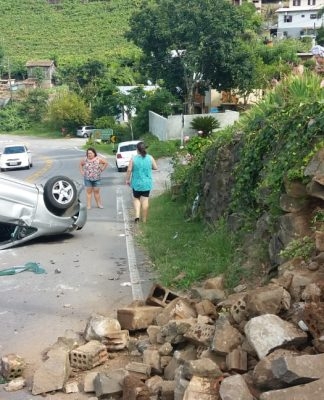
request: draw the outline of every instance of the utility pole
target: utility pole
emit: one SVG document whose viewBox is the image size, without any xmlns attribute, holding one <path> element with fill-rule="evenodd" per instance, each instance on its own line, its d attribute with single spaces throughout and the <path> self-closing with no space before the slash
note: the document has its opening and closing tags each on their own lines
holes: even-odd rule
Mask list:
<svg viewBox="0 0 324 400">
<path fill-rule="evenodd" d="M 10 102 L 14 101 L 13 100 L 12 92 L 11 77 L 11 71 L 10 60 L 8 56 L 8 76 L 9 82 L 10 98 Z"/>
</svg>

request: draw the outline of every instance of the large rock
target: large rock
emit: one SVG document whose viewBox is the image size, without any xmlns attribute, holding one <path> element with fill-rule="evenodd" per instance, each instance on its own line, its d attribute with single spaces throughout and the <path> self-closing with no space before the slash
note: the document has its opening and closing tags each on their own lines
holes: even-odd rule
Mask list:
<svg viewBox="0 0 324 400">
<path fill-rule="evenodd" d="M 296 356 L 300 353 L 292 350 L 281 349 L 277 349 L 264 358 L 258 362 L 253 371 L 253 381 L 254 385 L 260 389 L 266 390 L 279 389 L 283 388 L 285 386 L 280 379 L 275 376 L 272 369 L 272 363 L 273 361 L 282 357 Z"/>
<path fill-rule="evenodd" d="M 307 334 L 288 322 L 283 320 L 277 316 L 272 314 L 265 314 L 251 319 L 245 326 L 244 329 L 246 336 L 249 342 L 255 350 L 259 358 L 260 359 L 264 358 L 270 351 L 287 344 L 292 345 L 299 345 L 305 343 L 307 340 Z"/>
<path fill-rule="evenodd" d="M 250 317 L 259 315 L 264 314 L 277 314 L 282 309 L 284 304 L 283 299 L 286 298 L 290 298 L 289 294 L 283 287 L 271 284 L 270 285 L 263 287 L 258 288 L 249 292 L 246 298 L 246 310 Z M 285 308 L 290 308 L 290 302 L 288 299 L 288 307 Z"/>
<path fill-rule="evenodd" d="M 100 340 L 104 338 L 109 336 L 110 333 L 122 330 L 120 324 L 117 319 L 115 319 L 97 314 L 98 315 L 92 315 L 89 319 L 86 326 L 84 334 L 86 341 L 95 340 Z"/>
<path fill-rule="evenodd" d="M 275 377 L 281 380 L 284 384 L 289 385 L 294 385 L 304 383 L 308 383 L 309 381 L 316 380 L 320 378 L 324 378 L 324 354 L 316 354 L 318 355 L 313 355 L 289 356 L 283 356 L 277 359 L 272 362 L 272 371 Z"/>
<path fill-rule="evenodd" d="M 270 392 L 266 392 L 260 395 L 260 400 L 324 400 L 324 379 L 321 379 L 304 385 L 300 385 L 284 389 L 271 391 Z"/>
<path fill-rule="evenodd" d="M 215 324 L 215 333 L 211 345 L 211 349 L 218 354 L 222 355 L 226 355 L 239 346 L 243 341 L 243 337 L 239 331 L 231 325 L 229 321 L 224 317 L 220 317 Z"/>
<path fill-rule="evenodd" d="M 221 384 L 219 392 L 221 400 L 254 400 L 253 396 L 250 392 L 246 383 L 244 379 L 241 375 L 234 375 L 224 379 Z"/>
</svg>

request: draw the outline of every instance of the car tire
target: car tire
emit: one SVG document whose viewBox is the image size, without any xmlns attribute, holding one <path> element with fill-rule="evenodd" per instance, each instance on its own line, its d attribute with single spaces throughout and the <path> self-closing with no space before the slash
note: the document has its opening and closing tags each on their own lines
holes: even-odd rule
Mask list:
<svg viewBox="0 0 324 400">
<path fill-rule="evenodd" d="M 118 167 L 117 163 L 116 165 L 117 169 L 118 172 L 122 172 L 123 170 L 123 168 Z"/>
<path fill-rule="evenodd" d="M 1 168 L 1 172 L 5 172 L 7 170 L 5 168 Z"/>
<path fill-rule="evenodd" d="M 44 200 L 46 205 L 56 210 L 65 210 L 69 208 L 74 202 L 77 196 L 77 190 L 75 185 L 73 181 L 69 178 L 65 176 L 56 176 L 51 178 L 45 183 L 44 188 Z"/>
<path fill-rule="evenodd" d="M 86 133 L 84 133 L 83 136 L 83 138 L 88 138 L 88 134 Z"/>
</svg>

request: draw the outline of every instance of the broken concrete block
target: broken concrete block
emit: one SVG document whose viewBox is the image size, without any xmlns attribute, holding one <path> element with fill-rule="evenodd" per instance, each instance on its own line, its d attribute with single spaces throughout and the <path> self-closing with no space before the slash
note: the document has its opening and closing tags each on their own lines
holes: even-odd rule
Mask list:
<svg viewBox="0 0 324 400">
<path fill-rule="evenodd" d="M 131 375 L 126 376 L 123 382 L 123 395 L 122 399 L 125 400 L 150 400 L 150 391 L 147 385 L 140 380 L 140 379 L 135 376 L 130 374 Z"/>
<path fill-rule="evenodd" d="M 168 364 L 169 364 L 173 357 L 171 355 L 169 356 L 161 356 L 161 367 L 164 371 L 164 368 L 166 368 Z"/>
<path fill-rule="evenodd" d="M 157 395 L 161 392 L 161 388 L 163 380 L 161 376 L 155 375 L 145 381 L 145 383 L 150 390 L 152 394 Z"/>
<path fill-rule="evenodd" d="M 171 320 L 184 320 L 192 318 L 196 318 L 197 315 L 195 307 L 186 299 L 178 297 L 170 302 L 162 311 L 159 315 L 156 316 L 156 321 L 159 326 L 165 325 L 167 323 Z"/>
<path fill-rule="evenodd" d="M 205 299 L 195 304 L 195 308 L 198 315 L 207 316 L 212 317 L 210 318 L 216 319 L 218 316 L 218 312 L 217 314 L 216 306 L 209 300 Z"/>
<path fill-rule="evenodd" d="M 163 287 L 157 284 L 152 287 L 148 296 L 146 300 L 146 304 L 149 305 L 155 305 L 163 307 L 165 307 L 173 300 L 178 297 L 180 297 L 175 293 L 174 293 Z"/>
<path fill-rule="evenodd" d="M 226 317 L 220 317 L 215 324 L 215 331 L 211 346 L 212 350 L 221 355 L 225 355 L 229 353 L 239 346 L 243 341 L 243 337 L 239 331 L 230 324 Z"/>
<path fill-rule="evenodd" d="M 160 346 L 158 350 L 160 355 L 162 356 L 166 356 L 170 355 L 173 351 L 173 347 L 169 342 L 168 344 L 167 342 Z"/>
<path fill-rule="evenodd" d="M 166 380 L 174 380 L 175 376 L 176 370 L 179 366 L 179 361 L 174 357 L 173 357 L 164 369 L 164 373 L 163 375 Z"/>
<path fill-rule="evenodd" d="M 238 349 L 235 349 L 231 352 L 227 354 L 226 359 L 226 363 L 228 371 L 234 371 L 240 373 L 248 372 L 247 371 L 247 352 L 242 350 L 243 349 L 236 348 Z"/>
<path fill-rule="evenodd" d="M 174 400 L 182 400 L 184 396 L 185 391 L 189 384 L 189 380 L 185 379 L 183 372 L 183 365 L 179 365 L 179 367 L 175 370 L 174 383 L 175 381 L 174 396 Z"/>
<path fill-rule="evenodd" d="M 158 343 L 158 339 L 157 339 L 160 332 L 161 327 L 160 327 L 156 325 L 150 325 L 147 329 L 147 333 L 149 337 L 149 340 L 151 344 L 156 344 Z"/>
<path fill-rule="evenodd" d="M 143 363 L 149 365 L 150 365 L 152 374 L 158 374 L 158 375 L 162 373 L 161 362 L 161 357 L 157 349 L 145 349 L 143 353 Z"/>
<path fill-rule="evenodd" d="M 5 391 L 10 392 L 17 391 L 23 389 L 26 385 L 26 380 L 22 377 L 21 376 L 11 380 L 7 383 L 3 387 Z"/>
<path fill-rule="evenodd" d="M 125 378 L 128 374 L 126 370 L 122 369 L 117 369 L 119 370 L 115 370 L 105 373 L 98 373 L 94 381 L 94 385 L 96 396 L 99 398 L 109 398 L 113 397 L 114 398 L 117 396 L 121 396 L 122 392 L 122 388 L 123 382 Z"/>
<path fill-rule="evenodd" d="M 96 340 L 92 340 L 86 344 L 75 349 L 70 352 L 70 358 L 71 366 L 83 370 L 89 370 L 101 364 L 105 363 L 108 359 L 108 355 L 107 350 L 105 345 Z"/>
<path fill-rule="evenodd" d="M 188 340 L 183 336 L 188 330 L 196 321 L 192 319 L 190 320 L 173 320 L 169 321 L 166 325 L 162 326 L 158 335 L 157 339 L 159 344 L 160 343 L 170 342 L 172 345 L 182 343 Z"/>
<path fill-rule="evenodd" d="M 96 377 L 98 373 L 98 371 L 93 371 L 88 373 L 84 376 L 83 387 L 84 392 L 88 393 L 89 392 L 95 392 L 94 384 L 94 380 Z"/>
<path fill-rule="evenodd" d="M 160 399 L 163 400 L 174 400 L 175 381 L 162 381 Z"/>
<path fill-rule="evenodd" d="M 102 338 L 102 342 L 106 347 L 108 351 L 116 351 L 121 350 L 127 347 L 128 347 L 129 341 L 129 331 L 127 330 L 119 330 L 121 331 L 111 332 L 103 339 Z"/>
<path fill-rule="evenodd" d="M 299 329 L 293 324 L 283 320 L 278 316 L 271 314 L 265 314 L 251 319 L 245 326 L 244 330 L 248 340 L 257 353 L 259 359 L 264 358 L 271 350 L 287 344 L 298 345 L 305 343 L 307 340 L 307 334 Z"/>
<path fill-rule="evenodd" d="M 151 373 L 151 366 L 147 364 L 143 363 L 135 362 L 130 362 L 125 367 L 127 371 L 144 375 L 147 377 L 149 377 Z"/>
<path fill-rule="evenodd" d="M 5 379 L 9 381 L 18 377 L 22 376 L 23 373 L 26 366 L 26 364 L 24 359 L 18 355 L 14 354 L 10 354 L 6 355 L 1 358 L 0 373 Z"/>
<path fill-rule="evenodd" d="M 117 310 L 117 318 L 120 324 L 121 328 L 131 331 L 146 329 L 151 325 L 153 325 L 156 317 L 163 309 L 162 307 L 150 306 L 146 305 L 141 307 L 130 307 L 122 308 Z"/>
<path fill-rule="evenodd" d="M 213 339 L 215 332 L 215 326 L 206 324 L 197 323 L 192 326 L 185 332 L 184 337 L 185 338 L 194 343 L 197 345 L 203 345 L 209 347 Z"/>
<path fill-rule="evenodd" d="M 217 364 L 215 364 L 211 359 L 205 358 L 207 359 L 191 360 L 185 361 L 183 365 L 183 377 L 189 380 L 194 376 L 210 378 L 212 377 L 214 378 L 222 376 L 222 373 Z"/>
<path fill-rule="evenodd" d="M 66 351 L 61 349 L 51 350 L 49 357 L 34 374 L 33 381 L 32 390 L 32 394 L 35 395 L 60 390 L 63 388 L 69 377 L 71 370 L 69 359 L 69 353 Z"/>
<path fill-rule="evenodd" d="M 188 385 L 185 391 L 184 395 L 183 400 L 219 400 L 219 379 L 215 378 L 209 378 L 199 377 L 193 376 Z"/>
<path fill-rule="evenodd" d="M 66 382 L 63 388 L 63 392 L 66 393 L 79 393 L 79 386 L 78 381 L 74 380 L 75 381 Z"/>
<path fill-rule="evenodd" d="M 101 341 L 102 338 L 109 336 L 109 333 L 114 332 L 121 330 L 121 326 L 117 319 L 115 319 L 97 314 L 91 316 L 88 321 L 85 329 L 84 336 L 86 341 L 97 340 Z"/>
<path fill-rule="evenodd" d="M 234 376 L 227 377 L 222 381 L 220 387 L 219 392 L 221 400 L 254 400 L 254 396 L 251 393 L 244 379 L 241 375 L 232 375 Z"/>
</svg>

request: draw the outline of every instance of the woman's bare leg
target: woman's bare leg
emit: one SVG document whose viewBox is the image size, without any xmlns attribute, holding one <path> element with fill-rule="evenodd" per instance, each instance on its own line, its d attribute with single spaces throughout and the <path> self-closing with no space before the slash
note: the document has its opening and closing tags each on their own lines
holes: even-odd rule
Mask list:
<svg viewBox="0 0 324 400">
<path fill-rule="evenodd" d="M 140 199 L 142 215 L 142 222 L 146 223 L 147 219 L 149 204 L 149 198 L 147 197 L 142 196 Z"/>
<path fill-rule="evenodd" d="M 90 209 L 91 207 L 91 203 L 92 191 L 92 187 L 87 187 L 86 190 L 86 194 L 87 208 Z"/>
<path fill-rule="evenodd" d="M 103 207 L 102 204 L 100 192 L 100 188 L 98 187 L 94 187 L 96 188 L 93 188 L 94 197 L 97 205 L 97 207 L 101 208 Z"/>
<path fill-rule="evenodd" d="M 140 199 L 133 197 L 133 203 L 135 214 L 135 219 L 139 219 L 140 218 L 141 204 Z"/>
</svg>

